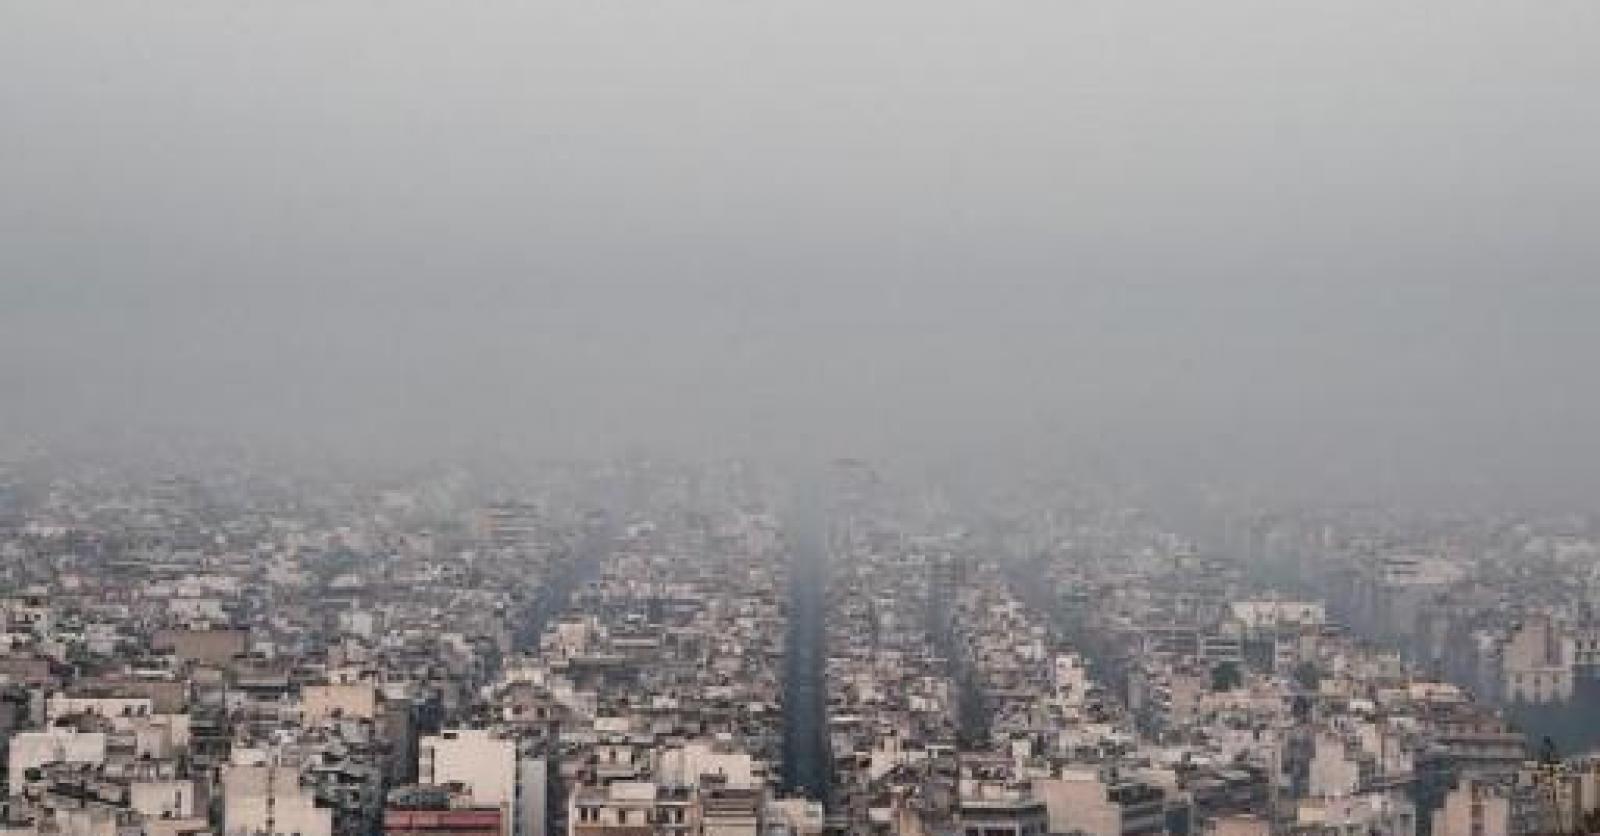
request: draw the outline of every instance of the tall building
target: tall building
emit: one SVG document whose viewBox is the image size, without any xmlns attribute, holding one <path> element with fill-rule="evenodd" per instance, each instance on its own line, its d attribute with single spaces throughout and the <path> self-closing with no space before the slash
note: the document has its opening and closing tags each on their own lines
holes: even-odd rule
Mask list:
<svg viewBox="0 0 1600 836">
<path fill-rule="evenodd" d="M 539 836 L 538 829 L 543 825 L 544 775 L 541 761 L 520 762 L 515 741 L 496 737 L 486 730 L 461 729 L 443 731 L 440 735 L 424 737 L 419 744 L 419 781 L 426 785 L 458 785 L 474 805 L 497 807 L 502 811 L 502 833 L 506 836 Z M 523 776 L 524 766 L 528 767 L 529 775 Z"/>
</svg>

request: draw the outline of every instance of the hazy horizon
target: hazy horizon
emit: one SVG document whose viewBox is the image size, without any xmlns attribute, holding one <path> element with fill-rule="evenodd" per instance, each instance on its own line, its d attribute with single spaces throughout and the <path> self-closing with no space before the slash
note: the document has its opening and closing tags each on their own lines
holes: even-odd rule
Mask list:
<svg viewBox="0 0 1600 836">
<path fill-rule="evenodd" d="M 968 5 L 944 2 L 869 5 L 390 3 L 75 4 L 16 2 L 0 8 L 0 429 L 53 437 L 120 425 L 330 446 L 398 460 L 486 450 L 583 454 L 641 445 L 695 453 L 1106 462 L 1193 477 L 1494 489 L 1576 499 L 1600 489 L 1600 395 L 1591 366 L 1600 353 L 1600 6 L 1589 2 L 1293 5 L 1240 0 L 1225 3 Z"/>
</svg>

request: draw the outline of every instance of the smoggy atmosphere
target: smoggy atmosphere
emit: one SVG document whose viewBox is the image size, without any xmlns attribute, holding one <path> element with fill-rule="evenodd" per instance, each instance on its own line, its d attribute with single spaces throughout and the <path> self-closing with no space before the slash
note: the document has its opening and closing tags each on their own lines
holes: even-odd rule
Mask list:
<svg viewBox="0 0 1600 836">
<path fill-rule="evenodd" d="M 504 0 L 0 0 L 0 836 L 1600 836 L 1600 1 L 1289 2 Z"/>
<path fill-rule="evenodd" d="M 363 447 L 382 457 L 490 446 L 547 454 L 631 445 L 739 454 L 1096 456 L 1261 475 L 1382 481 L 1504 479 L 1529 488 L 1596 484 L 1599 405 L 1589 366 L 1600 353 L 1600 156 L 1600 8 L 1588 2 L 1286 5 L 1248 2 L 1159 4 L 359 3 L 73 4 L 13 2 L 0 11 L 0 373 L 6 422 L 39 433 L 114 423 Z"/>
</svg>

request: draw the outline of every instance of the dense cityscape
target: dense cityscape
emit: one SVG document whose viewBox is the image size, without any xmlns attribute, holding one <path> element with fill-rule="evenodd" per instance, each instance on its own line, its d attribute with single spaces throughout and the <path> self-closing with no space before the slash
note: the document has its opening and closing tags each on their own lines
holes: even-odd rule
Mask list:
<svg viewBox="0 0 1600 836">
<path fill-rule="evenodd" d="M 1600 836 L 1600 0 L 1179 0 L 800 0 L 0 0 L 0 836 Z"/>
<path fill-rule="evenodd" d="M 370 482 L 282 477 L 211 461 L 191 472 L 118 471 L 38 454 L 7 465 L 0 487 L 0 590 L 6 622 L 1 669 L 7 836 L 555 836 L 938 836 L 1517 836 L 1585 832 L 1600 815 L 1600 759 L 1591 759 L 1600 668 L 1600 535 L 1594 519 L 1409 515 L 1372 508 L 1254 509 L 1218 504 L 1210 531 L 1184 534 L 1108 486 L 1043 482 L 975 492 L 881 472 L 865 461 L 842 460 L 802 478 L 736 460 L 696 465 L 638 458 L 538 466 L 513 479 L 448 468 Z"/>
</svg>

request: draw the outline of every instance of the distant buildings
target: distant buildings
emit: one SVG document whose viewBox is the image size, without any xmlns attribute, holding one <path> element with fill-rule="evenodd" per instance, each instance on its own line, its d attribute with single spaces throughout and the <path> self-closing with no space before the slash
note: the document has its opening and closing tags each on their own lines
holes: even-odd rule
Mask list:
<svg viewBox="0 0 1600 836">
<path fill-rule="evenodd" d="M 814 531 L 786 529 L 787 486 L 745 465 L 632 462 L 550 466 L 521 485 L 478 484 L 458 471 L 370 485 L 270 482 L 250 471 L 156 480 L 65 475 L 15 490 L 0 538 L 0 733 L 7 768 L 3 836 L 1030 836 L 1535 836 L 1576 832 L 1600 816 L 1600 768 L 1534 747 L 1501 709 L 1580 713 L 1600 674 L 1600 551 L 1593 522 L 1413 517 L 1351 510 L 1263 514 L 1242 526 L 1250 559 L 1205 550 L 1111 492 L 1042 485 L 979 500 L 888 480 L 853 463 Z M 800 541 L 825 552 L 826 566 L 799 563 Z M 799 611 L 819 616 L 823 641 L 800 629 Z"/>
</svg>

